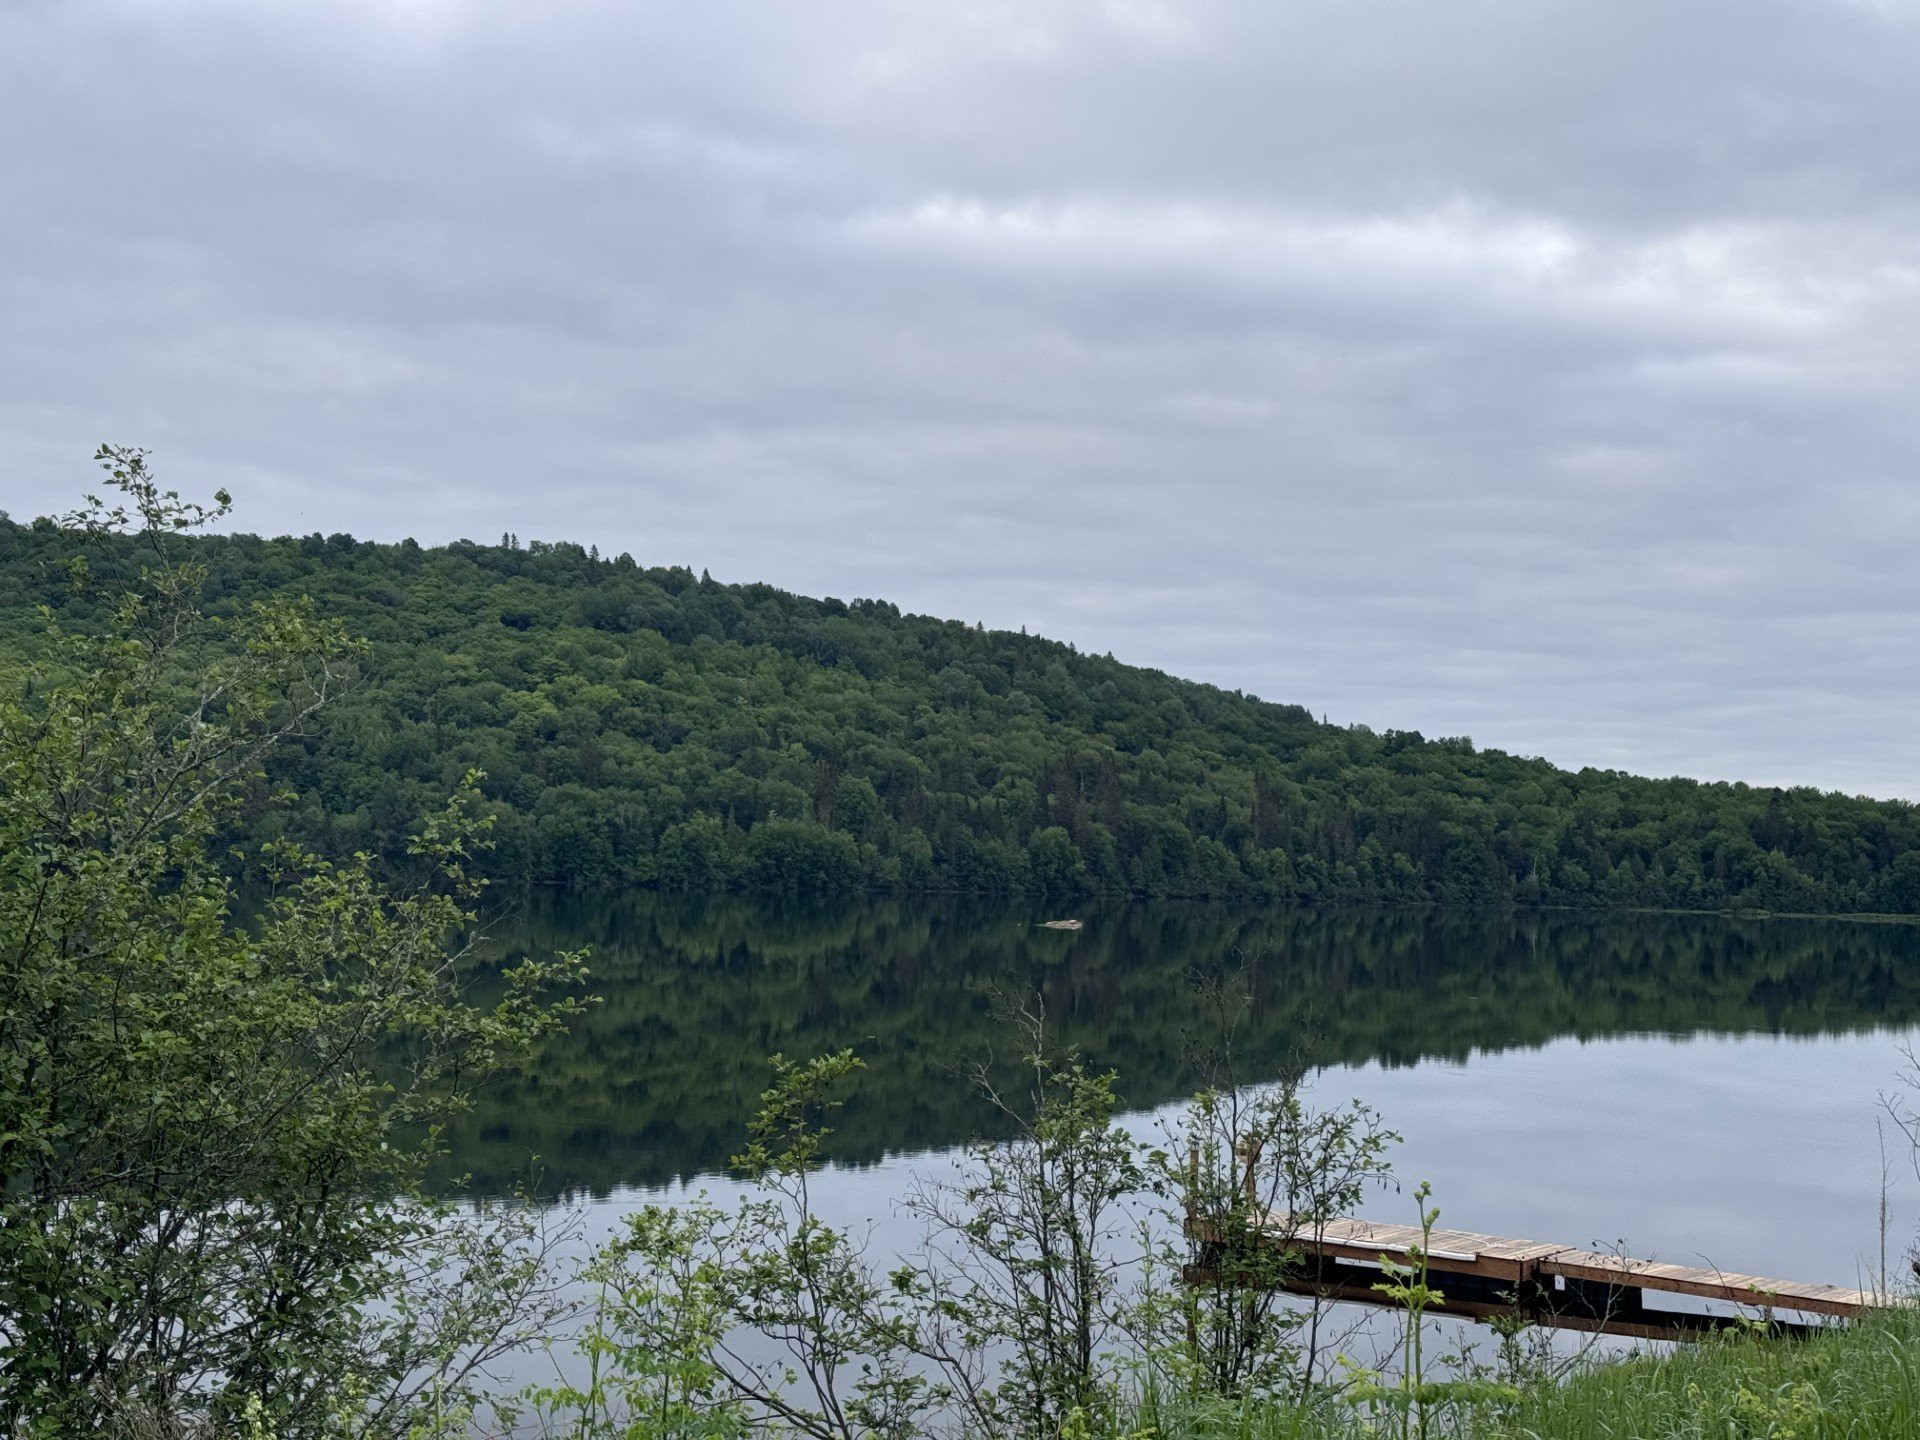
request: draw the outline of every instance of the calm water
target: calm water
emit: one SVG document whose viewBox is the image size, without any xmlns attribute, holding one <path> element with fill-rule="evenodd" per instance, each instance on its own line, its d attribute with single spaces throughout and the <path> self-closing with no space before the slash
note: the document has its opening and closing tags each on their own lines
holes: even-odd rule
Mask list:
<svg viewBox="0 0 1920 1440">
<path fill-rule="evenodd" d="M 1255 997 L 1243 1044 L 1245 1079 L 1269 1079 L 1297 1056 L 1314 1067 L 1321 1100 L 1367 1099 L 1405 1136 L 1395 1167 L 1405 1180 L 1432 1179 L 1447 1225 L 1573 1243 L 1624 1243 L 1634 1254 L 1848 1284 L 1879 1263 L 1877 1096 L 1893 1088 L 1920 1020 L 1920 927 L 1684 917 L 1328 915 L 1147 904 L 1081 908 L 1081 933 L 1040 931 L 1040 910 L 953 900 L 805 905 L 644 895 L 610 900 L 533 895 L 494 929 L 501 950 L 590 946 L 598 1006 L 543 1055 L 531 1079 L 496 1088 L 452 1139 L 455 1163 L 485 1192 L 538 1173 L 546 1189 L 586 1203 L 595 1234 L 641 1199 L 699 1184 L 715 1191 L 775 1052 L 802 1057 L 851 1045 L 870 1067 L 840 1122 L 836 1168 L 823 1184 L 836 1213 L 892 1226 L 891 1205 L 914 1173 L 946 1168 L 952 1147 L 990 1129 L 990 1118 L 952 1071 L 1010 1047 L 994 1016 L 1004 999 L 1041 1003 L 1059 1037 L 1115 1071 L 1137 1127 L 1151 1131 L 1200 1078 L 1193 1059 L 1219 1032 L 1205 982 L 1244 967 Z M 1892 1141 L 1895 1260 L 1910 1241 L 1919 1200 L 1911 1166 Z M 1383 1195 L 1367 1208 L 1381 1219 L 1412 1219 L 1411 1201 Z"/>
</svg>

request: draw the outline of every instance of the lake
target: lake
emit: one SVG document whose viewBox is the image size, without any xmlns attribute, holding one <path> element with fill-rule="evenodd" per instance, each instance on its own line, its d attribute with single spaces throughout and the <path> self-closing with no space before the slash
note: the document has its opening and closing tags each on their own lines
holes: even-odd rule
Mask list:
<svg viewBox="0 0 1920 1440">
<path fill-rule="evenodd" d="M 455 1166 L 484 1194 L 527 1180 L 587 1207 L 590 1234 L 605 1234 L 632 1204 L 696 1187 L 728 1192 L 723 1175 L 776 1051 L 797 1059 L 852 1046 L 869 1067 L 838 1122 L 824 1193 L 837 1217 L 897 1227 L 891 1206 L 915 1173 L 950 1168 L 955 1146 L 993 1130 L 993 1117 L 960 1072 L 1013 1047 L 997 1017 L 1008 1003 L 1042 1007 L 1056 1038 L 1115 1071 L 1135 1129 L 1152 1134 L 1200 1080 L 1195 1057 L 1215 1044 L 1221 1022 L 1209 986 L 1240 973 L 1253 999 L 1241 1040 L 1241 1076 L 1255 1083 L 1305 1064 L 1319 1101 L 1367 1100 L 1405 1137 L 1393 1160 L 1403 1181 L 1431 1180 L 1447 1225 L 1804 1280 L 1862 1284 L 1880 1262 L 1878 1096 L 1895 1088 L 1920 1022 L 1920 927 L 1837 921 L 1558 913 L 1489 916 L 1246 910 L 1201 905 L 1100 903 L 1076 907 L 1078 933 L 1036 928 L 1052 912 L 1021 903 L 946 899 L 817 903 L 643 893 L 612 898 L 534 893 L 500 915 L 488 940 L 495 954 L 590 946 L 596 1006 L 543 1052 L 529 1077 L 493 1087 L 449 1136 Z M 1901 1274 L 1919 1205 L 1904 1140 L 1889 1130 L 1892 1259 Z M 1413 1220 L 1412 1200 L 1384 1194 L 1365 1207 L 1375 1219 Z"/>
</svg>

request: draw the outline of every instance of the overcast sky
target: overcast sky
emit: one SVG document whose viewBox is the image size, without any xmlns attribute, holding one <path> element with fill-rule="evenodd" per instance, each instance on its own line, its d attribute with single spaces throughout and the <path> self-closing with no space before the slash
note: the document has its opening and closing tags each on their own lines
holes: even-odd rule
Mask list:
<svg viewBox="0 0 1920 1440">
<path fill-rule="evenodd" d="M 0 0 L 0 506 L 18 518 L 72 507 L 100 440 L 147 445 L 170 484 L 235 491 L 240 529 L 378 537 L 572 539 L 640 559 L 1037 632 L 1352 721 L 1452 735 L 1562 762 L 1920 797 L 1920 4 L 1703 0 L 1177 0 L 707 0 L 687 4 L 335 0 Z"/>
</svg>

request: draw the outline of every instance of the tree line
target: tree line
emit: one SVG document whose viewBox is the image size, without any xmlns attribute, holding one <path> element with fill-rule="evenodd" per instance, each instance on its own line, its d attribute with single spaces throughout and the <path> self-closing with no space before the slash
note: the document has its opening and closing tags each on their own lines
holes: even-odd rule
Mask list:
<svg viewBox="0 0 1920 1440">
<path fill-rule="evenodd" d="M 372 544 L 346 536 L 191 535 L 177 549 L 205 574 L 208 614 L 232 619 L 268 597 L 308 596 L 317 614 L 366 639 L 356 686 L 332 707 L 330 724 L 276 753 L 235 836 L 294 839 L 329 853 L 404 856 L 409 825 L 476 770 L 497 843 L 486 863 L 492 879 L 516 883 L 782 892 L 1182 896 L 1311 903 L 1624 906 L 1842 913 L 1920 913 L 1920 819 L 1911 803 L 1559 767 L 1450 738 L 1321 723 L 1303 708 L 1179 679 L 1045 639 L 905 613 L 883 600 L 814 599 L 561 543 Z M 0 673 L 20 694 L 46 682 L 42 606 L 71 628 L 104 624 L 101 595 L 132 579 L 140 564 L 131 538 L 97 537 L 89 554 L 94 590 L 66 582 L 81 537 L 57 522 L 0 520 Z M 266 804 L 269 792 L 289 789 L 292 807 Z"/>
</svg>

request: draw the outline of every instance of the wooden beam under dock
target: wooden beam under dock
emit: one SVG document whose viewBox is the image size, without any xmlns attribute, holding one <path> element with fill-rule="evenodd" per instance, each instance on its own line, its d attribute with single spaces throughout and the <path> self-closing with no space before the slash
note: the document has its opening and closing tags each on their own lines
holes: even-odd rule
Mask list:
<svg viewBox="0 0 1920 1440">
<path fill-rule="evenodd" d="M 1235 1250 L 1217 1223 L 1193 1216 L 1186 1226 L 1199 1251 L 1185 1278 L 1191 1283 L 1263 1284 L 1290 1293 L 1386 1306 L 1397 1303 L 1373 1288 L 1385 1279 L 1378 1267 L 1383 1258 L 1405 1265 L 1424 1243 L 1428 1282 L 1446 1297 L 1434 1313 L 1479 1319 L 1510 1316 L 1549 1326 L 1649 1339 L 1685 1339 L 1758 1320 L 1780 1334 L 1803 1334 L 1817 1327 L 1817 1321 L 1779 1318 L 1781 1313 L 1849 1319 L 1896 1301 L 1884 1293 L 1683 1266 L 1560 1245 L 1437 1228 L 1423 1240 L 1421 1228 L 1348 1218 L 1312 1220 L 1276 1214 L 1246 1233 L 1238 1244 L 1293 1257 L 1283 1268 L 1262 1263 L 1258 1280 L 1236 1267 Z M 1684 1296 L 1736 1307 L 1732 1314 L 1665 1309 L 1647 1302 L 1656 1293 Z"/>
</svg>

